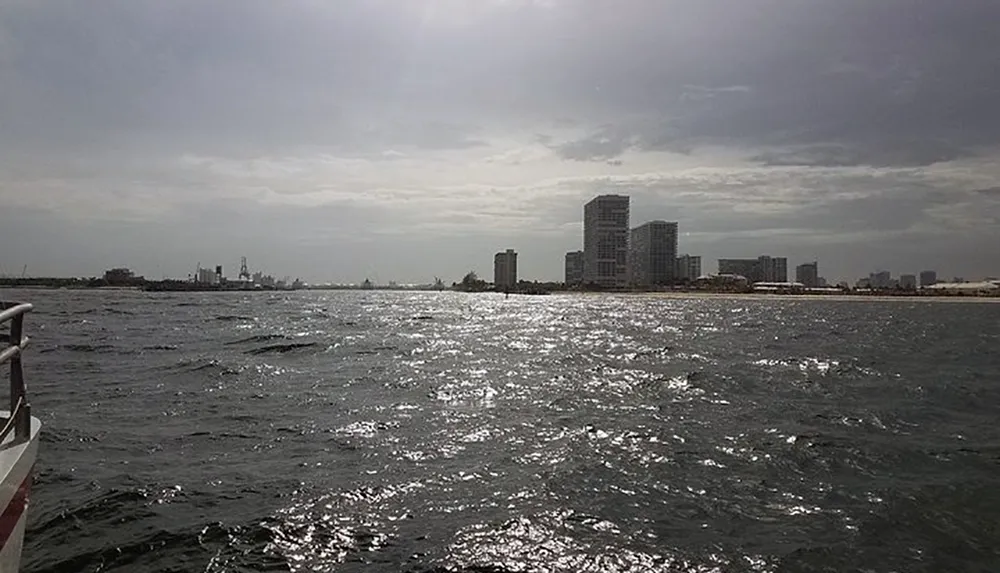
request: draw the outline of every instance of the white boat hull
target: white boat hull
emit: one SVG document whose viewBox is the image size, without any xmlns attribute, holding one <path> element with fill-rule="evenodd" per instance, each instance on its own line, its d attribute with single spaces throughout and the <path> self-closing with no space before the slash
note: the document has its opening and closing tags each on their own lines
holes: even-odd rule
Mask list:
<svg viewBox="0 0 1000 573">
<path fill-rule="evenodd" d="M 31 427 L 30 438 L 26 440 L 19 440 L 11 433 L 0 446 L 0 508 L 4 508 L 0 514 L 0 573 L 17 573 L 19 569 L 29 505 L 34 466 L 38 449 L 40 422 L 35 418 L 31 418 Z M 9 416 L 9 412 L 0 412 L 0 416 Z"/>
</svg>

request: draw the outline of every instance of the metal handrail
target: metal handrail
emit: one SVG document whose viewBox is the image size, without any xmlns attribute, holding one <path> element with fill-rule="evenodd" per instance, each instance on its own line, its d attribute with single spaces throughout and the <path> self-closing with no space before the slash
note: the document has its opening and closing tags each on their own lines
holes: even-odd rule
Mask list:
<svg viewBox="0 0 1000 573">
<path fill-rule="evenodd" d="M 17 405 L 11 416 L 7 420 L 2 430 L 0 430 L 0 443 L 2 443 L 16 426 L 19 417 L 19 413 L 24 404 L 23 398 L 18 400 Z"/>
<path fill-rule="evenodd" d="M 0 323 L 6 322 L 18 317 L 23 317 L 24 314 L 33 310 L 33 305 L 25 303 L 0 303 L 4 307 L 2 311 L 0 311 Z"/>
<path fill-rule="evenodd" d="M 29 341 L 28 337 L 23 336 L 23 323 L 24 315 L 33 310 L 32 304 L 0 303 L 0 324 L 10 321 L 10 334 L 6 337 L 7 347 L 0 351 L 0 364 L 10 362 L 10 416 L 0 435 L 0 443 L 4 440 L 10 432 L 12 425 L 15 435 L 15 440 L 30 439 L 31 419 L 30 405 L 27 400 L 26 392 L 21 361 L 21 356 Z"/>
</svg>

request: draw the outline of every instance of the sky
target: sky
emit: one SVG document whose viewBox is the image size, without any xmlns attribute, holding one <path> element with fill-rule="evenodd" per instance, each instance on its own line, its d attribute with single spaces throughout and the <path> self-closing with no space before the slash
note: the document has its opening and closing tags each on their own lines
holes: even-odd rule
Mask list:
<svg viewBox="0 0 1000 573">
<path fill-rule="evenodd" d="M 852 280 L 883 268 L 898 274 L 931 270 L 969 278 L 1000 275 L 1000 33 L 1000 3 L 988 0 L 219 0 L 0 0 L 0 275 L 94 276 L 121 265 L 152 278 L 186 276 L 201 266 L 223 265 L 234 276 L 243 255 L 253 269 L 314 282 L 458 281 L 469 269 L 490 278 L 494 252 L 516 248 L 521 278 L 561 280 L 564 252 L 582 248 L 583 204 L 603 192 L 631 195 L 631 224 L 660 219 L 679 222 L 681 252 L 703 256 L 703 271 L 716 271 L 716 258 L 787 256 L 791 266 L 815 260 L 828 280 Z"/>
</svg>

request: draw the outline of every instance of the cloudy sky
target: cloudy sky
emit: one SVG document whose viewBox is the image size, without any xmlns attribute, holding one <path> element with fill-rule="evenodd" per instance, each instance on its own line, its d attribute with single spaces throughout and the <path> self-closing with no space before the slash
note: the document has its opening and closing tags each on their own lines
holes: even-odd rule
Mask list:
<svg viewBox="0 0 1000 573">
<path fill-rule="evenodd" d="M 244 254 L 254 268 L 315 281 L 458 279 L 468 269 L 490 276 L 493 252 L 515 247 L 523 278 L 560 279 L 564 252 L 582 246 L 582 204 L 597 193 L 614 192 L 632 196 L 632 224 L 660 218 L 680 222 L 682 251 L 702 255 L 707 272 L 719 257 L 788 256 L 790 265 L 818 259 L 822 276 L 847 280 L 884 267 L 895 274 L 933 268 L 950 276 L 1000 275 L 1000 3 L 993 0 L 206 0 L 0 0 L 0 273 L 91 276 L 121 264 L 149 276 L 186 276 L 199 263 L 236 267 Z"/>
</svg>

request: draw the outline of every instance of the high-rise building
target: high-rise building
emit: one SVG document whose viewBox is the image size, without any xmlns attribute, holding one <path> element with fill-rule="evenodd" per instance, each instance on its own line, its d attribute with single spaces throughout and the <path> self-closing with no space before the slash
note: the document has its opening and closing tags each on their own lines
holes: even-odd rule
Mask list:
<svg viewBox="0 0 1000 573">
<path fill-rule="evenodd" d="M 783 257 L 772 257 L 764 255 L 758 258 L 758 262 L 761 268 L 762 282 L 778 282 L 783 283 L 788 281 L 787 258 Z"/>
<path fill-rule="evenodd" d="M 498 289 L 515 287 L 517 283 L 517 253 L 511 249 L 507 249 L 506 251 L 497 253 L 494 258 L 494 287 Z"/>
<path fill-rule="evenodd" d="M 629 196 L 603 195 L 593 199 L 584 206 L 584 283 L 605 287 L 627 287 L 629 282 L 628 261 L 629 221 Z"/>
<path fill-rule="evenodd" d="M 632 283 L 641 286 L 671 285 L 675 280 L 675 269 L 677 253 L 678 226 L 677 222 L 653 221 L 632 229 L 629 247 L 629 260 Z"/>
<path fill-rule="evenodd" d="M 917 286 L 917 277 L 912 274 L 904 274 L 899 276 L 899 288 L 906 290 L 915 290 Z"/>
<path fill-rule="evenodd" d="M 926 270 L 921 272 L 920 273 L 919 277 L 920 287 L 930 286 L 937 283 L 937 275 L 936 271 L 930 270 Z"/>
<path fill-rule="evenodd" d="M 681 281 L 692 281 L 701 276 L 701 257 L 685 254 L 676 257 L 675 276 L 676 280 Z"/>
<path fill-rule="evenodd" d="M 722 275 L 740 275 L 752 282 L 758 282 L 755 278 L 757 271 L 757 259 L 718 259 L 718 273 Z"/>
<path fill-rule="evenodd" d="M 878 271 L 878 272 L 869 274 L 869 280 L 872 289 L 887 289 L 892 287 L 892 279 L 889 271 Z"/>
<path fill-rule="evenodd" d="M 802 264 L 796 267 L 796 282 L 800 283 L 807 288 L 813 288 L 821 286 L 818 271 L 818 262 L 815 262 Z"/>
<path fill-rule="evenodd" d="M 567 252 L 565 256 L 565 284 L 568 286 L 575 286 L 583 283 L 584 275 L 584 251 L 574 251 L 572 252 Z"/>
<path fill-rule="evenodd" d="M 787 259 L 783 257 L 774 257 L 763 255 L 755 259 L 718 259 L 719 274 L 732 274 L 744 276 L 751 282 L 787 282 L 788 277 L 787 270 Z"/>
</svg>

